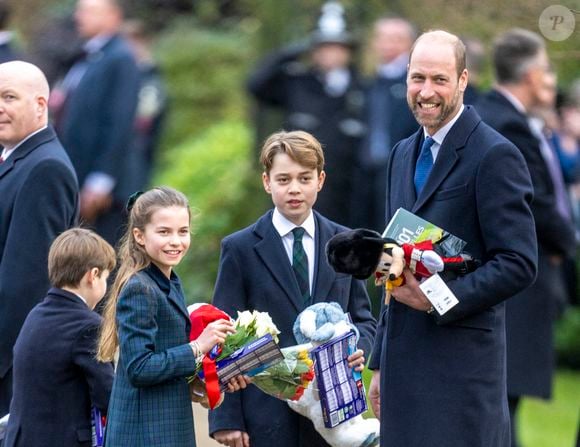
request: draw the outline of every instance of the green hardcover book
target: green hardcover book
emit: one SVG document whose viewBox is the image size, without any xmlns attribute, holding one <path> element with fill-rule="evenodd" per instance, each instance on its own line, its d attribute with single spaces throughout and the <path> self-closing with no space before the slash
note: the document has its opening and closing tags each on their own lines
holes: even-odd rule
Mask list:
<svg viewBox="0 0 580 447">
<path fill-rule="evenodd" d="M 383 237 L 393 239 L 400 244 L 409 243 L 411 244 L 428 240 L 438 244 L 439 248 L 443 251 L 442 255 L 449 257 L 458 255 L 466 245 L 465 241 L 450 233 L 402 208 L 399 208 L 387 226 L 382 235 Z"/>
</svg>

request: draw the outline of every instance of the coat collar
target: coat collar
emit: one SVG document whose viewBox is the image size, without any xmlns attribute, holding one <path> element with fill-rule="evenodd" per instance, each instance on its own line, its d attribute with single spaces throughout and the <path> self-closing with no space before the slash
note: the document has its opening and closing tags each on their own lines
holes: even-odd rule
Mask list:
<svg viewBox="0 0 580 447">
<path fill-rule="evenodd" d="M 415 213 L 430 199 L 437 190 L 440 185 L 459 160 L 460 153 L 465 147 L 469 137 L 481 120 L 475 109 L 471 106 L 466 106 L 462 114 L 451 129 L 445 138 L 442 144 L 430 175 L 427 180 L 423 189 L 417 198 L 412 208 L 412 212 Z M 421 129 L 415 136 L 415 144 L 413 153 L 412 174 L 410 177 L 411 183 L 413 183 L 415 164 L 418 155 L 419 137 L 423 129 Z M 411 189 L 414 194 L 414 184 Z"/>
<path fill-rule="evenodd" d="M 527 115 L 517 108 L 500 90 L 493 89 L 487 93 L 487 99 L 491 101 L 491 102 L 495 102 L 500 104 L 504 107 L 509 108 L 512 112 L 514 114 L 518 116 L 522 122 L 528 123 L 528 119 Z"/>
<path fill-rule="evenodd" d="M 35 134 L 21 144 L 4 163 L 0 164 L 0 178 L 10 171 L 19 161 L 23 159 L 40 146 L 56 138 L 56 134 L 52 126 L 48 125 L 45 129 Z"/>
<path fill-rule="evenodd" d="M 281 237 L 272 224 L 272 216 L 273 210 L 270 210 L 257 221 L 253 230 L 256 235 L 260 240 L 255 244 L 254 248 L 258 256 L 272 275 L 293 305 L 298 311 L 302 310 L 303 306 L 299 287 L 289 262 L 288 262 Z"/>
<path fill-rule="evenodd" d="M 54 297 L 62 302 L 63 298 L 67 302 L 73 303 L 74 305 L 90 310 L 87 304 L 79 297 L 75 294 L 60 288 L 53 287 L 49 289 L 47 294 L 47 298 L 51 298 Z"/>
<path fill-rule="evenodd" d="M 260 240 L 253 246 L 257 254 L 298 312 L 304 310 L 305 306 L 302 300 L 301 294 L 291 266 L 288 261 L 281 237 L 272 224 L 272 209 L 257 221 L 253 228 L 253 232 Z M 315 246 L 315 266 L 313 282 L 312 302 L 325 301 L 327 294 L 330 289 L 334 275 L 330 267 L 320 256 L 325 256 L 324 242 L 330 238 L 333 233 L 327 221 L 314 211 L 314 218 L 316 227 Z"/>
<path fill-rule="evenodd" d="M 180 280 L 173 270 L 169 279 L 167 278 L 155 264 L 152 263 L 143 270 L 159 287 L 167 296 L 170 302 L 179 309 L 179 310 L 189 321 L 189 314 L 185 305 L 184 298 L 181 287 Z"/>
</svg>

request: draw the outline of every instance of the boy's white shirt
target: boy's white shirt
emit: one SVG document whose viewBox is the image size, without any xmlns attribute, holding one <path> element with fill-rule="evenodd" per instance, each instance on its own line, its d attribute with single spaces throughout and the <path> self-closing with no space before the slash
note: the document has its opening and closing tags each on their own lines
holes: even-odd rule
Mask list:
<svg viewBox="0 0 580 447">
<path fill-rule="evenodd" d="M 74 294 L 78 297 L 88 306 L 88 304 L 85 298 L 84 298 L 80 295 L 76 293 Z"/>
<path fill-rule="evenodd" d="M 304 249 L 308 259 L 309 281 L 310 293 L 312 294 L 314 271 L 315 249 L 315 224 L 313 212 L 310 209 L 310 214 L 300 226 L 306 230 L 302 240 Z M 282 215 L 277 208 L 274 208 L 272 219 L 273 226 L 280 235 L 287 255 L 290 262 L 292 265 L 292 255 L 294 239 L 292 231 L 297 225 L 291 222 Z"/>
<path fill-rule="evenodd" d="M 73 294 L 79 298 L 89 307 L 88 303 L 84 297 L 82 296 L 76 291 L 78 289 L 73 290 L 65 287 L 65 288 L 62 289 L 64 290 L 72 294 Z"/>
</svg>

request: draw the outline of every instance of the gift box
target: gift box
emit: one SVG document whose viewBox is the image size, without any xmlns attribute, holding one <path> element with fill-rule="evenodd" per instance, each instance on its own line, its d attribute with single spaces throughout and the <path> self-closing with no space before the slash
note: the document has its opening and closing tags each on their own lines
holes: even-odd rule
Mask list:
<svg viewBox="0 0 580 447">
<path fill-rule="evenodd" d="M 351 331 L 329 341 L 311 351 L 311 355 L 314 361 L 314 369 L 319 391 L 320 401 L 325 427 L 332 428 L 366 411 L 367 407 L 364 386 L 361 373 L 348 366 L 347 357 L 356 351 L 356 334 Z"/>
<path fill-rule="evenodd" d="M 221 391 L 226 391 L 229 380 L 236 376 L 243 374 L 250 376 L 255 375 L 263 371 L 267 368 L 279 362 L 284 358 L 282 353 L 276 342 L 271 334 L 267 334 L 242 347 L 223 359 L 216 361 L 216 367 Z M 200 378 L 204 379 L 204 373 L 202 369 L 198 374 Z"/>
<path fill-rule="evenodd" d="M 106 422 L 106 417 L 102 415 L 100 410 L 93 406 L 91 409 L 91 420 L 92 442 L 92 447 L 103 447 L 104 434 Z"/>
</svg>

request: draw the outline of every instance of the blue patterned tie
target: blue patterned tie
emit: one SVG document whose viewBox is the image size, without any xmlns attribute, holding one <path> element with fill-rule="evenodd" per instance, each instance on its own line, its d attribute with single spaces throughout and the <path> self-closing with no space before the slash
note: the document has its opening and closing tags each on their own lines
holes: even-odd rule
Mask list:
<svg viewBox="0 0 580 447">
<path fill-rule="evenodd" d="M 422 145 L 420 154 L 417 161 L 414 179 L 414 181 L 417 197 L 423 188 L 426 181 L 432 168 L 433 164 L 433 157 L 431 152 L 431 148 L 435 141 L 434 139 L 428 136 L 425 139 Z"/>
<path fill-rule="evenodd" d="M 307 305 L 310 299 L 309 277 L 308 260 L 302 241 L 305 229 L 301 227 L 297 227 L 292 230 L 294 236 L 293 251 L 292 255 L 293 257 L 293 264 L 292 266 L 300 289 L 304 304 Z"/>
</svg>

